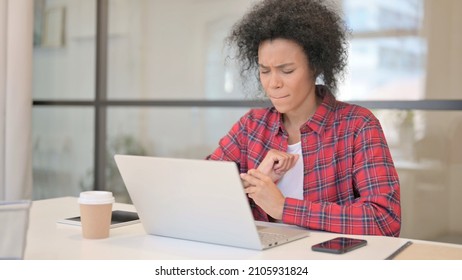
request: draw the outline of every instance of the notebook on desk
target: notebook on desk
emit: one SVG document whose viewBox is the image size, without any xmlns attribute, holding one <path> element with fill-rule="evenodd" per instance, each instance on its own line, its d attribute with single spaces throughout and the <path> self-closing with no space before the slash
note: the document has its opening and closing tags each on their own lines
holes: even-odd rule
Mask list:
<svg viewBox="0 0 462 280">
<path fill-rule="evenodd" d="M 253 249 L 260 250 L 273 247 L 308 236 L 309 232 L 304 229 L 278 225 L 270 226 L 256 226 L 247 198 L 242 185 L 237 167 L 233 162 L 165 158 L 125 155 L 115 155 L 115 160 L 129 194 L 138 213 L 140 220 L 148 234 Z"/>
</svg>

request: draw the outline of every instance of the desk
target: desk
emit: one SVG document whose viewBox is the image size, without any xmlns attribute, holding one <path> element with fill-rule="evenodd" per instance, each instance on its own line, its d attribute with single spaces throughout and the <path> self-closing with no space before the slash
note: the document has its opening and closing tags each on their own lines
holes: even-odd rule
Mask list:
<svg viewBox="0 0 462 280">
<path fill-rule="evenodd" d="M 263 251 L 259 251 L 176 239 L 156 236 L 146 234 L 141 224 L 135 224 L 111 229 L 110 238 L 98 240 L 87 240 L 82 238 L 80 227 L 68 225 L 58 224 L 57 221 L 63 218 L 80 215 L 76 197 L 65 197 L 52 199 L 34 201 L 31 208 L 25 259 L 45 259 L 49 260 L 66 259 L 85 259 L 89 260 L 98 259 L 114 259 L 135 260 L 139 259 L 184 260 L 252 260 L 265 259 L 270 260 L 291 259 L 295 260 L 314 259 L 318 260 L 329 259 L 358 259 L 362 260 L 371 259 L 385 259 L 406 243 L 410 239 L 374 236 L 353 236 L 368 240 L 368 246 L 342 255 L 336 255 L 311 251 L 311 245 L 339 236 L 350 236 L 323 232 L 311 231 L 309 237 Z M 398 255 L 396 259 L 462 259 L 462 246 L 460 245 L 412 240 L 413 244 Z M 135 211 L 134 205 L 115 203 L 113 209 Z"/>
</svg>

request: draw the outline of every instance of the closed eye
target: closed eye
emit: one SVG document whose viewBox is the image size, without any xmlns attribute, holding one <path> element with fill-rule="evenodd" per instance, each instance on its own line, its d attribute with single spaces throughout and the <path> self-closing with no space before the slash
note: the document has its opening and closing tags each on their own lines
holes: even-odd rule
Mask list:
<svg viewBox="0 0 462 280">
<path fill-rule="evenodd" d="M 283 70 L 281 71 L 285 74 L 289 74 L 294 72 L 296 70 L 293 69 L 289 69 L 291 70 Z"/>
<path fill-rule="evenodd" d="M 268 74 L 270 71 L 268 68 L 264 67 L 260 67 L 259 70 L 260 74 Z"/>
</svg>

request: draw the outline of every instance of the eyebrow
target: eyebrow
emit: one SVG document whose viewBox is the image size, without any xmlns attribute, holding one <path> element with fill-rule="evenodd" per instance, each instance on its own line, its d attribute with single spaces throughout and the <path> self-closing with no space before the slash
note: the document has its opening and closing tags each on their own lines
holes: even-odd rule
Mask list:
<svg viewBox="0 0 462 280">
<path fill-rule="evenodd" d="M 276 68 L 284 68 L 288 66 L 292 66 L 296 64 L 292 62 L 289 63 L 287 63 L 281 64 L 276 66 Z M 260 68 L 269 68 L 269 66 L 266 66 L 260 63 L 258 64 Z"/>
</svg>

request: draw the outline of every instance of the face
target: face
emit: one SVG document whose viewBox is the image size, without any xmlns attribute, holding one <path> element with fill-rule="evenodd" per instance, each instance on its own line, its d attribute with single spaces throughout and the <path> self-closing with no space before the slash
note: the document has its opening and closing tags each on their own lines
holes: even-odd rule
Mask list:
<svg viewBox="0 0 462 280">
<path fill-rule="evenodd" d="M 260 45 L 258 52 L 259 73 L 262 86 L 272 103 L 278 111 L 284 114 L 301 114 L 310 110 L 316 104 L 315 89 L 315 80 L 313 72 L 309 66 L 308 59 L 300 45 L 293 41 L 285 39 L 264 40 Z"/>
</svg>

